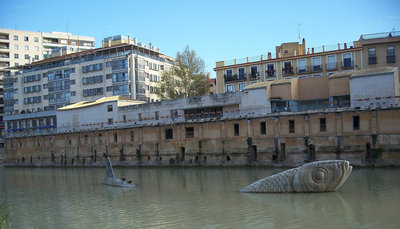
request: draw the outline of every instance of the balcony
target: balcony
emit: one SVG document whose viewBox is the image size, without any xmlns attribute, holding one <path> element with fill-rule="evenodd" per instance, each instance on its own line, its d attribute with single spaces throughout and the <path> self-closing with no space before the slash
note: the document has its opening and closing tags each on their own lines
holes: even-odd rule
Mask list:
<svg viewBox="0 0 400 229">
<path fill-rule="evenodd" d="M 341 67 L 343 69 L 349 69 L 353 68 L 354 64 L 352 60 L 348 59 L 344 59 L 344 61 L 340 64 L 342 64 Z"/>
<path fill-rule="evenodd" d="M 290 68 L 283 68 L 282 71 L 282 75 L 284 76 L 288 76 L 293 75 L 293 72 L 292 67 L 288 67 Z"/>
<path fill-rule="evenodd" d="M 330 71 L 333 70 L 337 70 L 338 67 L 336 62 L 334 63 L 327 63 L 326 66 L 326 70 Z"/>
<path fill-rule="evenodd" d="M 299 74 L 308 73 L 309 72 L 306 66 L 301 66 L 303 67 L 297 67 L 297 73 Z"/>
<path fill-rule="evenodd" d="M 9 34 L 5 33 L 0 33 L 0 40 L 9 40 Z"/>
<path fill-rule="evenodd" d="M 266 73 L 265 74 L 266 78 L 271 78 L 271 77 L 275 78 L 276 75 L 275 74 L 276 71 L 274 70 L 268 70 L 264 72 Z"/>
<path fill-rule="evenodd" d="M 260 79 L 259 74 L 259 72 L 255 72 L 257 73 L 254 72 L 250 74 L 249 75 L 249 80 L 256 80 Z"/>
<path fill-rule="evenodd" d="M 393 56 L 387 56 L 387 63 L 395 63 L 395 55 L 391 55 Z"/>
<path fill-rule="evenodd" d="M 320 64 L 318 65 L 312 65 L 312 72 L 321 72 L 322 70 L 322 65 Z"/>
<path fill-rule="evenodd" d="M 233 74 L 235 75 L 228 75 L 230 76 L 224 75 L 224 80 L 225 82 L 240 81 L 245 81 L 246 79 L 246 75 L 240 75 L 239 78 L 237 74 Z"/>
<path fill-rule="evenodd" d="M 377 64 L 377 57 L 376 56 L 374 57 L 368 57 L 368 64 Z"/>
</svg>

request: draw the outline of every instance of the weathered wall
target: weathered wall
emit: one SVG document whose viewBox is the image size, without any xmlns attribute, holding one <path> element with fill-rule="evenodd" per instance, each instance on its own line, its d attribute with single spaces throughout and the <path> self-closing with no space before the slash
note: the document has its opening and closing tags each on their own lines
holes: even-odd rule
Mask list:
<svg viewBox="0 0 400 229">
<path fill-rule="evenodd" d="M 230 119 L 206 122 L 177 123 L 165 125 L 145 126 L 93 131 L 85 131 L 61 134 L 36 136 L 6 139 L 4 161 L 5 165 L 53 165 L 57 166 L 70 165 L 104 165 L 103 154 L 107 152 L 111 155 L 112 161 L 117 164 L 140 165 L 258 165 L 275 166 L 279 165 L 294 166 L 302 164 L 308 161 L 328 159 L 347 159 L 354 165 L 391 165 L 400 166 L 400 108 L 378 110 L 350 110 L 344 111 L 332 110 L 284 114 L 279 116 L 271 115 L 255 118 Z M 353 117 L 359 116 L 359 129 L 354 128 Z M 326 119 L 326 130 L 321 129 L 320 118 Z M 290 133 L 290 120 L 294 121 L 294 132 Z M 172 130 L 172 139 L 167 139 L 167 133 Z"/>
</svg>

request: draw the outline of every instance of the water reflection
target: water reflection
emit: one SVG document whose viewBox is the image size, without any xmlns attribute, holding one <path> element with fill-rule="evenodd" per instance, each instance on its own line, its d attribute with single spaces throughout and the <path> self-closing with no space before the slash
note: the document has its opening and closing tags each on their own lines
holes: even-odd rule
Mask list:
<svg viewBox="0 0 400 229">
<path fill-rule="evenodd" d="M 13 228 L 302 228 L 306 227 L 335 228 L 339 227 L 344 228 L 360 227 L 369 228 L 388 228 L 398 226 L 397 213 L 400 209 L 399 180 L 400 170 L 392 169 L 356 169 L 338 192 L 310 194 L 243 194 L 236 191 L 256 180 L 281 171 L 283 169 L 244 168 L 114 168 L 115 176 L 131 178 L 141 186 L 137 189 L 124 189 L 101 185 L 105 170 L 101 168 L 34 168 L 7 168 L 0 171 L 0 184 L 5 187 L 10 205 L 10 212 Z"/>
</svg>

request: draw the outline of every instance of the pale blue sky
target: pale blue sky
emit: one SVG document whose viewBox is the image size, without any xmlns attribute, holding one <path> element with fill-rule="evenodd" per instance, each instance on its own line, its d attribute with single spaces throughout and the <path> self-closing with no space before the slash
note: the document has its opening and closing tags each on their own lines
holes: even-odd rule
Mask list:
<svg viewBox="0 0 400 229">
<path fill-rule="evenodd" d="M 256 56 L 270 52 L 275 53 L 275 47 L 283 42 L 298 41 L 298 27 L 297 23 L 301 23 L 300 30 L 300 35 L 305 38 L 307 47 L 318 47 L 357 40 L 361 34 L 377 33 L 400 29 L 400 0 L 396 0 L 318 1 L 292 1 L 288 0 L 272 1 L 244 0 L 240 1 L 232 0 L 228 1 L 206 0 L 198 1 L 158 0 L 140 1 L 128 0 L 88 1 L 80 0 L 58 1 L 2 0 L 0 11 L 0 27 L 21 30 L 50 32 L 51 31 L 68 31 L 73 34 L 91 36 L 96 38 L 96 47 L 100 47 L 103 37 L 121 34 L 136 37 L 139 42 L 151 43 L 160 48 L 161 52 L 174 57 L 177 51 L 182 51 L 187 44 L 193 49 L 205 60 L 207 69 L 214 78 L 216 73 L 212 70 L 216 61 Z"/>
</svg>

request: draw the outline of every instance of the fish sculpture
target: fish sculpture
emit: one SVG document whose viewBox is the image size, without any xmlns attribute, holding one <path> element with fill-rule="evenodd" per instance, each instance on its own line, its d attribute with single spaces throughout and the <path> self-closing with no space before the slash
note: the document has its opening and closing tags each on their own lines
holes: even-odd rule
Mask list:
<svg viewBox="0 0 400 229">
<path fill-rule="evenodd" d="M 121 179 L 116 178 L 114 175 L 114 174 L 111 162 L 108 155 L 107 157 L 106 155 L 106 173 L 104 178 L 102 184 L 119 187 L 128 188 L 137 188 L 138 186 L 138 185 L 127 182 Z"/>
<path fill-rule="evenodd" d="M 302 166 L 281 172 L 276 174 L 259 180 L 238 191 L 240 192 L 251 193 L 280 193 L 303 192 L 326 192 L 335 191 L 339 189 L 347 179 L 352 171 L 352 167 L 348 161 L 344 160 L 328 160 L 324 161 L 318 161 L 306 164 Z"/>
</svg>

